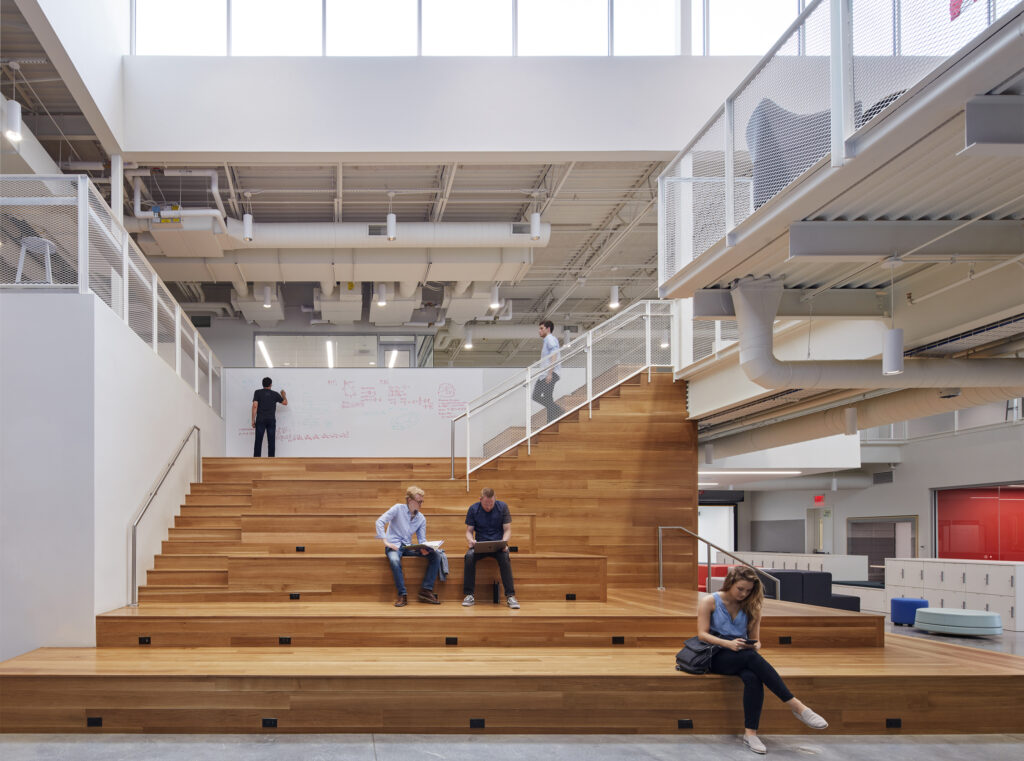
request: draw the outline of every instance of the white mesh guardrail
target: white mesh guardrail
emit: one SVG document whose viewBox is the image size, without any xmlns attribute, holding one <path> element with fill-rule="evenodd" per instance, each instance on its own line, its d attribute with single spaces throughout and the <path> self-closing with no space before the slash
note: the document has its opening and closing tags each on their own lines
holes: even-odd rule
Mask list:
<svg viewBox="0 0 1024 761">
<path fill-rule="evenodd" d="M 37 289 L 93 293 L 126 322 L 130 329 L 176 371 L 220 415 L 222 367 L 87 176 L 71 175 L 0 175 L 0 289 Z"/>
<path fill-rule="evenodd" d="M 670 338 L 672 332 L 673 304 L 666 301 L 638 301 L 613 317 L 560 349 L 557 369 L 539 361 L 467 404 L 466 412 L 452 420 L 452 475 L 454 479 L 456 458 L 466 461 L 466 475 L 524 441 L 529 449 L 531 436 L 565 415 L 590 405 L 594 399 L 628 378 L 657 366 L 672 366 Z M 549 370 L 558 375 L 550 397 L 546 393 Z M 456 451 L 457 439 L 463 451 Z"/>
<path fill-rule="evenodd" d="M 739 224 L 840 145 L 1014 6 L 1009 0 L 978 0 L 956 4 L 927 0 L 810 0 L 802 13 L 687 147 L 682 150 L 659 177 L 659 283 L 665 285 L 674 275 L 729 234 Z"/>
</svg>

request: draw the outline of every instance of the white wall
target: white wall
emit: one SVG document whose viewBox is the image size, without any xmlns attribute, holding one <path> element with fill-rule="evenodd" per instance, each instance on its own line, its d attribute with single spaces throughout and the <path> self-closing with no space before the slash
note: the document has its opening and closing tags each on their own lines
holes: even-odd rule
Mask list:
<svg viewBox="0 0 1024 761">
<path fill-rule="evenodd" d="M 128 527 L 140 504 L 192 425 L 200 426 L 204 456 L 218 456 L 224 454 L 224 422 L 181 378 L 113 313 L 99 302 L 94 314 L 95 378 L 94 470 L 95 474 L 95 613 L 100 613 L 129 603 Z M 182 502 L 193 476 L 194 449 L 191 444 L 181 453 L 181 465 L 162 487 L 142 526 L 157 543 L 166 537 L 167 523 L 159 518 L 172 514 Z M 148 552 L 140 551 L 139 583 L 145 583 L 145 570 L 152 565 L 153 544 Z M 103 362 L 103 357 L 118 357 L 118 362 Z"/>
<path fill-rule="evenodd" d="M 123 90 L 122 57 L 130 53 L 130 0 L 14 0 L 26 19 L 108 153 L 118 153 L 123 142 L 125 103 Z"/>
<path fill-rule="evenodd" d="M 187 428 L 194 422 L 204 429 L 204 455 L 223 455 L 223 429 L 220 419 L 99 299 L 89 294 L 0 291 L 0 572 L 0 660 L 40 646 L 91 646 L 95 640 L 95 614 L 127 602 L 127 523 Z M 179 480 L 176 494 L 167 491 L 167 502 L 181 503 L 187 483 Z"/>
<path fill-rule="evenodd" d="M 918 556 L 934 557 L 931 489 L 1021 480 L 1024 475 L 1024 425 L 1018 424 L 991 429 L 963 432 L 957 435 L 912 442 L 903 446 L 903 462 L 896 468 L 893 483 L 857 490 L 825 491 L 826 506 L 834 510 L 834 551 L 841 553 L 846 551 L 846 522 L 848 518 L 901 515 L 918 515 Z M 806 519 L 806 509 L 814 506 L 813 497 L 818 491 L 748 492 L 747 497 L 751 505 L 749 520 L 765 520 Z"/>
<path fill-rule="evenodd" d="M 0 533 L 0 661 L 37 647 L 90 644 L 94 623 L 92 572 L 93 552 L 92 492 L 93 348 L 90 326 L 96 298 L 74 294 L 44 295 L 0 291 Z"/>
<path fill-rule="evenodd" d="M 499 153 L 532 161 L 528 154 L 621 152 L 623 158 L 672 157 L 707 119 L 758 59 L 751 57 L 673 57 L 461 58 L 431 57 L 387 58 L 258 58 L 138 56 L 124 59 L 125 100 L 132 105 L 125 115 L 126 150 L 138 161 L 155 160 L 173 152 L 179 160 L 198 161 L 213 155 L 234 161 L 259 152 L 262 159 L 303 156 L 312 161 L 361 154 L 364 160 L 388 153 L 417 153 L 424 160 L 443 155 Z M 268 101 L 245 88 L 254 81 L 273 96 L 273 118 L 269 118 Z M 173 86 L 153 86 L 172 75 Z"/>
</svg>

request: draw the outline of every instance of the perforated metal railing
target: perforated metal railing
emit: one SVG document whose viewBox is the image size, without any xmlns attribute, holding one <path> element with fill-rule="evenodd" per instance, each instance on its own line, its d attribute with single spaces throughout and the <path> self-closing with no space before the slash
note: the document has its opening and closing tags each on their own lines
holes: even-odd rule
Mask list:
<svg viewBox="0 0 1024 761">
<path fill-rule="evenodd" d="M 925 0 L 811 0 L 793 24 L 659 177 L 659 284 L 663 284 L 729 234 L 761 206 L 800 178 L 808 169 L 831 155 L 833 165 L 842 161 L 843 143 L 1014 6 L 1006 0 L 978 0 L 956 4 Z M 694 346 L 694 360 L 705 349 Z"/>
<path fill-rule="evenodd" d="M 532 436 L 568 414 L 585 407 L 591 410 L 593 400 L 622 382 L 642 372 L 672 364 L 671 338 L 675 304 L 665 301 L 639 301 L 590 331 L 579 336 L 560 349 L 556 366 L 543 361 L 536 362 L 467 404 L 466 411 L 451 420 L 451 474 L 455 478 L 457 461 L 465 463 L 466 475 L 525 441 L 529 452 Z M 558 375 L 549 401 L 541 392 L 548 381 L 548 371 Z"/>
<path fill-rule="evenodd" d="M 30 289 L 42 291 L 92 293 L 124 320 L 128 327 L 189 384 L 217 413 L 221 413 L 222 366 L 89 179 L 78 175 L 0 175 L 0 289 Z"/>
</svg>

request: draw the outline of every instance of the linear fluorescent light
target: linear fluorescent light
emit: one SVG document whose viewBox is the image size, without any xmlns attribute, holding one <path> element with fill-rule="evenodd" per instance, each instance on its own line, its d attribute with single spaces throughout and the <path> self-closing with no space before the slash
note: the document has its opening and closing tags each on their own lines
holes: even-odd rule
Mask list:
<svg viewBox="0 0 1024 761">
<path fill-rule="evenodd" d="M 388 364 L 388 369 L 393 368 L 397 360 L 398 353 L 397 349 L 392 350 L 390 358 Z"/>
<path fill-rule="evenodd" d="M 705 487 L 718 486 L 720 482 L 698 482 L 697 485 L 699 487 Z"/>
<path fill-rule="evenodd" d="M 698 475 L 720 476 L 725 475 L 801 475 L 803 470 L 726 470 L 704 471 L 699 470 Z"/>
<path fill-rule="evenodd" d="M 495 284 L 491 289 L 491 295 L 490 308 L 495 310 L 500 308 L 501 305 L 499 297 L 499 287 Z"/>
<path fill-rule="evenodd" d="M 259 340 L 257 343 L 260 350 L 265 361 L 267 367 L 273 368 L 274 366 L 270 358 L 265 344 L 263 340 Z"/>
<path fill-rule="evenodd" d="M 326 348 L 328 368 L 334 369 L 334 361 L 333 344 L 332 340 L 326 340 Z"/>
</svg>

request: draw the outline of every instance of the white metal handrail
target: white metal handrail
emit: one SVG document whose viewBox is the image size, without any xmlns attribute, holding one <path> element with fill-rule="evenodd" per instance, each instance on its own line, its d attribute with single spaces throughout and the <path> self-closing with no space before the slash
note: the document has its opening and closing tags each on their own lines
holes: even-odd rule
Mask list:
<svg viewBox="0 0 1024 761">
<path fill-rule="evenodd" d="M 174 454 L 168 461 L 161 475 L 140 506 L 132 520 L 130 527 L 130 554 L 129 561 L 130 577 L 129 581 L 131 597 L 130 605 L 134 607 L 138 605 L 138 572 L 137 539 L 138 527 L 163 484 L 190 439 L 195 435 L 195 482 L 200 483 L 202 478 L 201 431 L 199 426 L 193 425 L 183 439 Z"/>
<path fill-rule="evenodd" d="M 557 421 L 552 420 L 534 429 L 532 404 L 528 393 L 529 389 L 548 368 L 548 360 L 539 360 L 467 403 L 465 412 L 451 419 L 451 478 L 455 479 L 456 439 L 456 424 L 466 420 L 466 466 L 467 488 L 469 473 L 525 441 L 529 449 L 532 436 Z M 585 378 L 585 393 L 557 419 L 584 407 L 592 408 L 593 400 L 612 387 L 594 389 L 594 352 L 611 345 L 611 339 L 621 338 L 624 330 L 642 321 L 642 336 L 643 356 L 628 364 L 630 371 L 616 379 L 615 385 L 654 367 L 671 365 L 671 350 L 659 345 L 660 353 L 653 346 L 654 340 L 660 340 L 652 328 L 652 320 L 663 320 L 660 332 L 667 332 L 670 336 L 675 304 L 663 301 L 644 300 L 636 302 L 560 349 L 558 361 L 563 367 L 576 363 L 582 366 L 575 368 L 577 375 L 582 372 Z M 526 388 L 527 394 L 526 406 L 516 420 L 499 423 L 498 427 L 507 430 L 522 428 L 523 434 L 514 438 L 496 451 L 473 464 L 470 425 L 474 417 L 490 410 Z M 617 365 L 604 372 L 612 372 Z"/>
<path fill-rule="evenodd" d="M 781 579 L 761 569 L 755 567 L 738 556 L 700 536 L 695 532 L 685 527 L 679 526 L 658 526 L 658 552 L 659 590 L 664 590 L 663 573 L 663 530 L 680 530 L 694 537 L 698 540 L 705 543 L 707 550 L 708 579 L 711 579 L 711 547 L 735 560 L 740 564 L 749 567 L 775 582 L 775 599 L 781 599 Z"/>
</svg>

